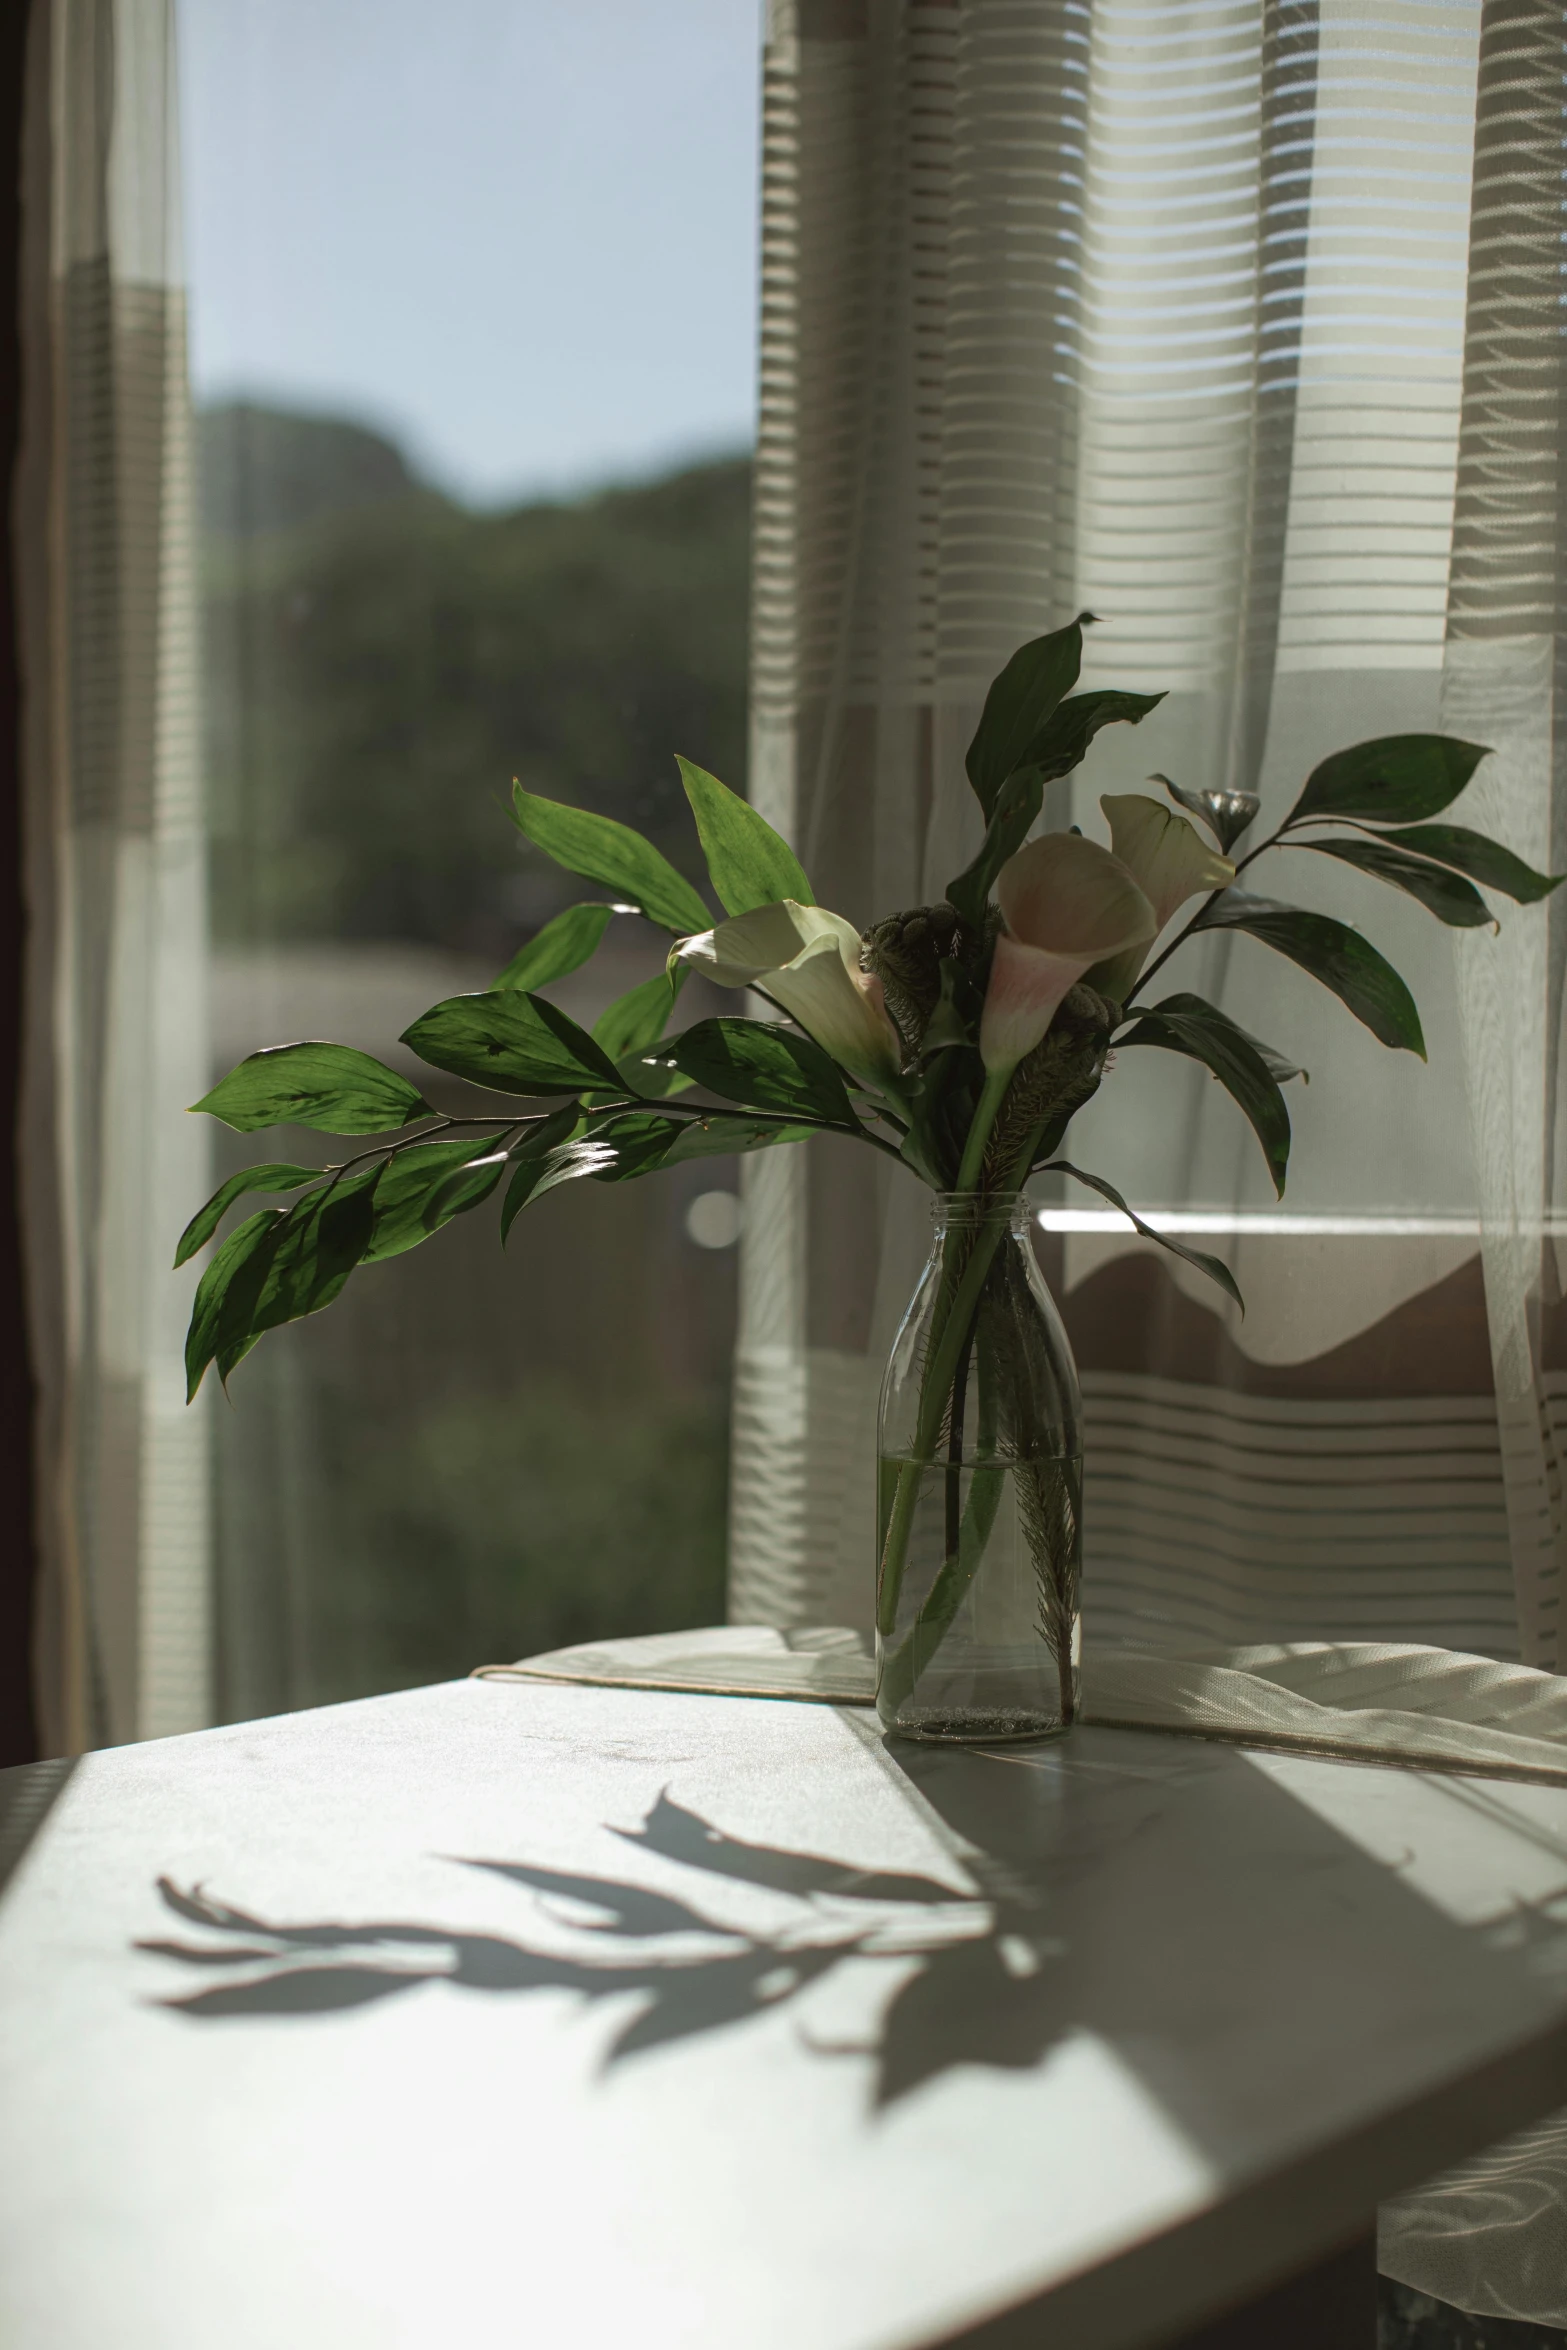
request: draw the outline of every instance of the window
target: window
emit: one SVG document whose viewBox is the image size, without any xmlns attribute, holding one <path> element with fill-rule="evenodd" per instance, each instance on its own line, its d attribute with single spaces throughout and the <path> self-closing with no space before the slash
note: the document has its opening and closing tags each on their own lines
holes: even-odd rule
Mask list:
<svg viewBox="0 0 1567 2350">
<path fill-rule="evenodd" d="M 656 10 L 479 0 L 438 21 L 412 1 L 180 0 L 185 187 L 198 460 L 214 1077 L 259 1046 L 319 1034 L 398 1060 L 397 1035 L 429 1003 L 488 984 L 521 943 L 580 889 L 526 846 L 507 819 L 509 781 L 635 822 L 691 868 L 675 751 L 743 781 L 759 36 L 754 11 L 706 0 Z M 735 1170 L 716 1160 L 654 1185 L 567 1187 L 520 1220 L 501 1256 L 494 1203 L 351 1288 L 329 1314 L 272 1336 L 213 1406 L 217 1719 L 369 1693 L 572 1640 L 722 1616 L 729 1368 L 734 1316 Z M 663 945 L 638 919 L 620 918 L 593 966 L 554 991 L 579 1019 L 661 964 Z M 323 1136 L 260 1137 L 263 1155 L 311 1163 L 337 1155 Z M 255 1158 L 254 1138 L 218 1133 L 215 1176 Z"/>
</svg>

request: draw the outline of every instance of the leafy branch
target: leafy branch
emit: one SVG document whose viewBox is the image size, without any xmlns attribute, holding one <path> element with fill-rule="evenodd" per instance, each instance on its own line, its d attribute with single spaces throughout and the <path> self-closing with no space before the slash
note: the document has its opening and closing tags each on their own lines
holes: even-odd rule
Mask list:
<svg viewBox="0 0 1567 2350">
<path fill-rule="evenodd" d="M 1282 1196 L 1292 1135 L 1282 1087 L 1302 1072 L 1211 1004 L 1187 991 L 1149 1000 L 1150 984 L 1184 944 L 1208 931 L 1240 932 L 1307 970 L 1388 1046 L 1425 1054 L 1419 1014 L 1402 978 L 1357 929 L 1238 886 L 1269 849 L 1311 850 L 1397 888 L 1453 927 L 1491 922 L 1483 888 L 1532 904 L 1560 885 L 1484 835 L 1444 819 L 1485 752 L 1447 737 L 1409 734 L 1361 744 L 1318 763 L 1282 825 L 1244 853 L 1162 946 L 1108 963 L 1053 999 L 1037 1043 L 999 1062 L 986 1040 L 999 960 L 1008 877 L 1046 844 L 1031 840 L 1047 783 L 1076 767 L 1106 724 L 1141 724 L 1162 696 L 1076 690 L 1089 613 L 1018 650 L 992 684 L 965 764 L 985 822 L 984 840 L 941 904 L 884 919 L 864 935 L 820 907 L 794 852 L 751 806 L 691 761 L 678 762 L 713 894 L 727 918 L 716 923 L 696 887 L 631 826 L 514 789 L 517 828 L 560 865 L 606 894 L 565 909 L 523 946 L 487 989 L 432 1005 L 401 1041 L 427 1068 L 515 1101 L 491 1113 L 444 1117 L 407 1078 L 364 1052 L 314 1040 L 253 1053 L 193 1107 L 246 1134 L 291 1124 L 368 1142 L 327 1168 L 273 1159 L 229 1177 L 184 1229 L 177 1264 L 215 1241 L 230 1211 L 258 1195 L 299 1195 L 251 1212 L 221 1241 L 197 1289 L 186 1355 L 191 1394 L 214 1361 L 224 1381 L 263 1331 L 330 1304 L 354 1270 L 411 1248 L 506 1185 L 499 1218 L 503 1240 L 520 1210 L 568 1180 L 627 1181 L 705 1155 L 756 1150 L 829 1132 L 864 1144 L 936 1187 L 1014 1188 L 1046 1165 L 1077 1174 L 1058 1154 L 1071 1120 L 1101 1082 L 1111 1044 L 1176 1053 L 1208 1069 L 1247 1117 Z M 675 937 L 667 969 L 622 994 L 587 1031 L 542 991 L 587 964 L 618 916 L 638 914 Z M 1184 788 L 1158 777 L 1183 816 L 1164 819 L 1191 844 L 1190 817 L 1206 827 L 1228 861 L 1259 812 L 1255 794 Z M 706 1019 L 668 1033 L 689 970 L 766 996 L 778 1019 Z M 1109 809 L 1147 814 L 1153 803 L 1119 799 Z M 1060 947 L 1017 933 L 1045 960 Z M 1233 1289 L 1216 1262 L 1181 1251 Z M 1079 842 L 1077 861 L 1114 862 Z"/>
<path fill-rule="evenodd" d="M 1228 1266 L 1144 1222 L 1109 1181 L 1062 1155 L 1070 1124 L 1105 1078 L 1112 1046 L 1173 1053 L 1206 1069 L 1246 1117 L 1282 1197 L 1293 1135 L 1284 1088 L 1304 1072 L 1199 994 L 1150 992 L 1179 948 L 1208 932 L 1240 933 L 1308 972 L 1389 1048 L 1426 1053 L 1419 1012 L 1402 977 L 1355 927 L 1241 886 L 1269 850 L 1309 851 L 1396 889 L 1453 928 L 1491 924 L 1486 889 L 1531 905 L 1561 883 L 1447 814 L 1486 752 L 1436 734 L 1364 742 L 1319 763 L 1277 830 L 1243 850 L 1261 804 L 1253 793 L 1161 784 L 1171 801 L 1109 794 L 1110 850 L 1076 832 L 1036 835 L 1046 787 L 1081 762 L 1104 726 L 1142 723 L 1162 696 L 1076 689 L 1089 613 L 1019 648 L 991 685 L 965 765 L 985 826 L 978 850 L 937 903 L 882 916 L 867 932 L 819 903 L 794 851 L 753 808 L 700 766 L 678 762 L 719 919 L 691 881 L 632 827 L 515 788 L 512 817 L 527 840 L 599 892 L 541 927 L 486 988 L 432 1005 L 400 1040 L 424 1067 L 503 1099 L 493 1111 L 446 1117 L 406 1077 L 364 1052 L 312 1040 L 251 1054 L 194 1106 L 245 1134 L 291 1124 L 366 1142 L 328 1167 L 272 1159 L 228 1178 L 185 1227 L 176 1262 L 217 1244 L 197 1287 L 185 1355 L 191 1396 L 214 1363 L 224 1384 L 265 1331 L 324 1309 L 357 1270 L 408 1250 L 498 1193 L 502 1242 L 521 1212 L 566 1182 L 626 1182 L 698 1159 L 778 1147 L 826 1133 L 863 1144 L 964 1203 L 926 1292 L 908 1437 L 881 1492 L 879 1705 L 892 1722 L 954 1625 L 991 1546 L 1009 1474 L 1040 1597 L 1039 1636 L 1057 1659 L 1061 1722 L 1071 1718 L 1078 1534 L 1076 1485 L 1046 1443 L 1048 1407 L 1027 1369 L 1019 1264 L 1003 1247 L 1016 1195 L 1038 1169 L 1084 1185 L 1243 1305 Z M 639 916 L 672 936 L 667 962 L 583 1027 L 544 991 L 584 966 L 622 915 Z M 671 1032 L 691 973 L 765 998 L 774 1018 L 702 1018 Z M 943 1544 L 935 1578 L 916 1599 L 902 1590 L 921 1492 L 936 1471 Z M 764 1982 L 748 1952 L 723 1960 L 746 1998 Z M 229 1213 L 267 1195 L 290 1204 L 257 1207 L 218 1239 Z"/>
</svg>

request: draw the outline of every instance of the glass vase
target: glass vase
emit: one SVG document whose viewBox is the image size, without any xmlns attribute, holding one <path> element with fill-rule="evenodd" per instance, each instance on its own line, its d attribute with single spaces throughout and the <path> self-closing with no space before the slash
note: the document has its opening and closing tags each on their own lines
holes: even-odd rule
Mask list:
<svg viewBox="0 0 1567 2350">
<path fill-rule="evenodd" d="M 894 1344 L 881 1394 L 878 1451 L 877 1706 L 887 1730 L 930 1740 L 981 1742 L 1052 1735 L 1070 1726 L 1077 1706 L 1081 1532 L 1080 1394 L 1070 1346 L 1030 1245 L 1030 1210 L 1022 1194 L 938 1196 L 932 1253 Z"/>
</svg>

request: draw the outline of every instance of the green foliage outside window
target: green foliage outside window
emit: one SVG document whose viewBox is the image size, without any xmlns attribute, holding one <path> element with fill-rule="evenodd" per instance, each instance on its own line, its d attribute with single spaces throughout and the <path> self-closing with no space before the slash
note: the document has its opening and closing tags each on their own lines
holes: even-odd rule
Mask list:
<svg viewBox="0 0 1567 2350">
<path fill-rule="evenodd" d="M 750 466 L 732 459 L 570 503 L 472 514 L 421 484 L 388 439 L 342 420 L 232 405 L 200 419 L 207 755 L 215 950 L 410 943 L 502 963 L 568 901 L 590 894 L 505 821 L 513 777 L 547 798 L 574 798 L 654 836 L 687 874 L 701 870 L 670 741 L 688 742 L 729 773 L 744 771 Z M 567 1196 L 514 1240 L 506 1283 L 497 1284 L 489 1235 L 459 1230 L 438 1269 L 416 1252 L 376 1269 L 338 1316 L 280 1334 L 239 1411 L 216 1413 L 219 1703 L 228 1719 L 369 1694 L 574 1641 L 722 1618 L 734 1255 L 693 1248 L 682 1223 L 689 1196 L 736 1179 L 720 1160 L 694 1170 L 684 1192 L 643 1185 L 594 1201 L 592 1254 L 573 1229 L 583 1210 Z M 276 1162 L 320 1163 L 320 1136 L 281 1126 L 262 1145 Z M 216 1175 L 234 1172 L 244 1155 L 224 1138 Z M 584 910 L 584 954 L 604 927 Z"/>
<path fill-rule="evenodd" d="M 548 858 L 524 851 L 502 817 L 512 783 L 634 824 L 698 874 L 671 743 L 699 744 L 718 773 L 744 773 L 750 466 L 738 458 L 571 503 L 475 514 L 418 485 L 389 443 L 349 425 L 232 407 L 203 419 L 206 676 L 214 931 L 219 940 L 411 940 L 499 957 L 570 896 Z"/>
</svg>

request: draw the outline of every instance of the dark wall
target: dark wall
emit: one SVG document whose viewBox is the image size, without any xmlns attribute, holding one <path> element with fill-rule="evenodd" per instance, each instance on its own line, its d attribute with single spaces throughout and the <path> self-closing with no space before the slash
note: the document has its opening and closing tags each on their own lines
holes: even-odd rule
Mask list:
<svg viewBox="0 0 1567 2350">
<path fill-rule="evenodd" d="M 35 1569 L 32 1442 L 34 1397 L 24 1299 L 16 1134 L 19 1113 L 25 925 L 22 861 L 20 685 L 12 530 L 13 497 L 20 438 L 21 335 L 20 324 L 21 147 L 24 55 L 31 9 L 26 0 L 13 0 L 0 10 L 0 462 L 6 487 L 3 516 L 4 560 L 0 565 L 0 1093 L 6 1105 L 7 1148 L 0 1155 L 0 1766 L 35 1759 L 38 1736 L 30 1681 Z"/>
</svg>

